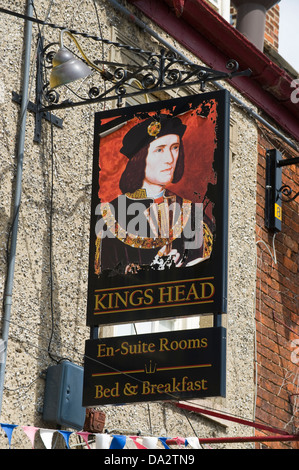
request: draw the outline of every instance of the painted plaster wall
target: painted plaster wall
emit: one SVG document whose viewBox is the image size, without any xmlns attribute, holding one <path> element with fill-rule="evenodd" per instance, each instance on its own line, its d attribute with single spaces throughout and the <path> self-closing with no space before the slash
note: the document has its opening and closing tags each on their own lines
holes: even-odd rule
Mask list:
<svg viewBox="0 0 299 470">
<path fill-rule="evenodd" d="M 85 324 L 88 254 L 94 112 L 102 110 L 104 105 L 98 104 L 57 111 L 56 115 L 63 119 L 63 130 L 43 121 L 41 144 L 33 143 L 34 115 L 29 112 L 27 117 L 23 172 L 23 190 L 20 211 L 10 330 L 1 422 L 46 428 L 50 425 L 44 422 L 41 415 L 45 382 L 43 372 L 54 363 L 50 356 L 67 358 L 82 365 L 85 340 L 89 338 L 89 331 Z M 254 376 L 255 326 L 254 322 L 256 254 L 255 237 L 255 202 L 256 184 L 257 128 L 241 109 L 232 105 L 231 126 L 232 133 L 230 179 L 229 278 L 228 315 L 222 321 L 227 327 L 228 342 L 227 361 L 227 395 L 225 399 L 201 400 L 200 404 L 250 420 L 254 418 Z M 1 96 L 0 139 L 1 156 L 0 165 L 0 291 L 4 294 L 7 265 L 7 246 L 12 219 L 12 206 L 17 157 L 17 140 L 20 118 L 20 106 L 11 100 L 12 90 L 20 94 L 23 69 L 23 20 L 0 13 L 1 40 L 0 45 L 1 66 L 0 71 Z M 109 431 L 132 432 L 162 436 L 229 436 L 252 435 L 253 429 L 228 422 L 224 423 L 177 410 L 170 402 L 134 405 L 101 407 L 106 414 L 106 427 Z M 54 2 L 40 1 L 35 7 L 36 15 L 52 23 L 110 38 L 112 26 L 146 49 L 158 47 L 157 41 L 141 31 L 111 7 L 108 1 L 96 2 L 97 11 L 92 1 Z M 38 31 L 37 25 L 33 25 L 30 100 L 34 101 L 35 85 L 35 53 Z M 80 44 L 92 59 L 101 57 L 103 50 L 100 43 L 92 44 L 80 36 Z M 12 445 L 16 448 L 30 448 L 30 442 L 19 428 L 14 431 Z M 25 14 L 25 1 L 4 2 L 1 7 Z M 132 6 L 127 6 L 153 29 L 185 54 L 176 43 L 135 11 Z M 46 26 L 43 33 L 48 41 L 58 41 L 58 30 Z M 7 448 L 7 438 L 0 431 L 0 448 Z M 97 12 L 101 20 L 101 28 L 97 25 Z M 36 446 L 44 447 L 37 437 Z M 251 447 L 250 443 L 234 446 Z M 108 102 L 106 109 L 116 104 Z M 110 50 L 106 46 L 104 55 Z"/>
</svg>

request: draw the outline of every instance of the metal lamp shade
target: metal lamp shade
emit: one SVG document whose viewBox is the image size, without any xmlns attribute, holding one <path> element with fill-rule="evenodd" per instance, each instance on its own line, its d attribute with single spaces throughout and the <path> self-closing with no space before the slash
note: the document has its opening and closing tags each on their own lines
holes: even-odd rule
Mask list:
<svg viewBox="0 0 299 470">
<path fill-rule="evenodd" d="M 66 49 L 67 48 L 62 47 L 55 55 L 52 62 L 53 68 L 50 77 L 50 87 L 53 88 L 69 83 L 78 79 L 83 78 L 91 74 L 91 71 L 87 65 L 83 62 L 75 58 L 73 54 Z"/>
</svg>

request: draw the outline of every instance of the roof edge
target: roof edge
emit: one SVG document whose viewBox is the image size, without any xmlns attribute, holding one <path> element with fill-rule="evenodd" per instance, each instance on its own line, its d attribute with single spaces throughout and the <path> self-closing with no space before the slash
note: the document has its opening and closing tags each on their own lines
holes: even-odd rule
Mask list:
<svg viewBox="0 0 299 470">
<path fill-rule="evenodd" d="M 192 53 L 210 67 L 219 70 L 223 70 L 228 59 L 235 59 L 239 64 L 241 69 L 251 68 L 252 72 L 251 77 L 244 77 L 232 80 L 231 84 L 256 106 L 265 112 L 281 127 L 299 142 L 299 128 L 298 124 L 299 112 L 299 105 L 291 101 L 291 97 L 294 90 L 294 78 L 276 64 L 223 18 L 210 6 L 203 0 L 128 0 L 165 31 L 170 34 Z"/>
</svg>

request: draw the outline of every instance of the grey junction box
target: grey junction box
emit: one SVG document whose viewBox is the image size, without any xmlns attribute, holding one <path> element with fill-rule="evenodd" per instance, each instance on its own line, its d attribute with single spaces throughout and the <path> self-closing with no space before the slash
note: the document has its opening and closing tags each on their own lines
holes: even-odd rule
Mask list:
<svg viewBox="0 0 299 470">
<path fill-rule="evenodd" d="M 47 422 L 73 428 L 79 430 L 83 429 L 85 419 L 86 409 L 82 406 L 83 384 L 83 368 L 69 361 L 64 361 L 57 365 L 51 366 L 47 369 L 43 413 L 43 419 Z"/>
</svg>

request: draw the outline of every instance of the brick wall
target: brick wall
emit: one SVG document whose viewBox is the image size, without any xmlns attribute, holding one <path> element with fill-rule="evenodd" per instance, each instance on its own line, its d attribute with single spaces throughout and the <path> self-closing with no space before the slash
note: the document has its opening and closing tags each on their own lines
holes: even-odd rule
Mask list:
<svg viewBox="0 0 299 470">
<path fill-rule="evenodd" d="M 299 334 L 298 301 L 298 256 L 299 228 L 298 197 L 293 202 L 282 202 L 282 230 L 274 238 L 275 252 L 273 246 L 273 234 L 264 227 L 266 149 L 276 148 L 263 133 L 259 141 L 259 154 L 257 178 L 257 205 L 256 226 L 257 250 L 256 326 L 256 421 L 271 426 L 284 430 L 291 434 L 299 433 L 299 394 L 299 369 Z M 299 191 L 299 165 L 283 167 L 282 172 L 283 184 L 289 185 L 293 190 L 292 196 Z M 279 448 L 299 448 L 299 442 L 268 442 L 262 447 Z M 292 154 L 283 153 L 283 158 L 292 158 Z M 297 357 L 296 354 L 294 340 L 297 341 Z M 258 449 L 263 445 L 257 444 Z M 260 431 L 256 435 L 263 435 Z M 276 147 L 282 152 L 282 148 Z"/>
<path fill-rule="evenodd" d="M 265 30 L 265 42 L 269 44 L 278 51 L 279 39 L 279 5 L 276 5 L 271 9 L 267 12 Z"/>
</svg>

